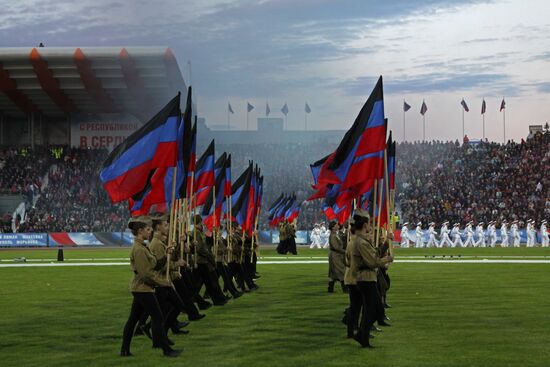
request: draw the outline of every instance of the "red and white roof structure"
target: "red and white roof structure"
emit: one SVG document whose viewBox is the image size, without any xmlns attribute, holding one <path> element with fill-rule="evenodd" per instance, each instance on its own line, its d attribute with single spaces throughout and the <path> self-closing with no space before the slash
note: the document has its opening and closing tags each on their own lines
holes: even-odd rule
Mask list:
<svg viewBox="0 0 550 367">
<path fill-rule="evenodd" d="M 165 47 L 88 47 L 74 48 L 39 47 L 35 48 L 0 48 L 0 113 L 6 116 L 20 117 L 34 113 L 50 116 L 65 116 L 72 113 L 130 113 L 143 120 L 165 105 L 179 90 L 185 96 L 186 86 L 177 62 L 171 50 Z"/>
</svg>

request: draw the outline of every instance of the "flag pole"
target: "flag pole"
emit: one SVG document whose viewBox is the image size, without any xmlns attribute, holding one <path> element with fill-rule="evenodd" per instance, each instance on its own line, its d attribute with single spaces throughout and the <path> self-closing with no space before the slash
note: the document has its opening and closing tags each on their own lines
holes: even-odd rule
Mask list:
<svg viewBox="0 0 550 367">
<path fill-rule="evenodd" d="M 386 148 L 384 152 L 384 156 L 385 178 L 385 186 L 386 198 L 385 196 L 387 214 L 388 218 L 387 229 L 388 233 L 394 233 L 393 224 L 393 218 L 390 214 L 390 198 L 389 183 L 389 179 L 387 162 L 388 160 L 387 155 L 388 149 Z M 392 250 L 393 245 L 392 241 L 389 241 L 389 247 L 390 255 L 394 256 L 393 255 L 393 248 Z"/>
<path fill-rule="evenodd" d="M 307 131 L 307 117 L 308 113 L 306 111 L 305 113 L 305 131 Z"/>
<path fill-rule="evenodd" d="M 229 216 L 228 220 L 229 224 L 228 242 L 230 245 L 230 252 L 229 254 L 230 258 L 230 262 L 232 262 L 233 258 L 233 251 L 232 253 L 233 248 L 231 239 L 232 235 L 232 207 L 231 209 L 232 203 L 232 195 L 229 195 L 229 202 L 228 207 L 229 205 Z"/>
<path fill-rule="evenodd" d="M 230 129 L 230 116 L 229 105 L 228 103 L 227 110 L 227 127 L 229 131 Z"/>
<path fill-rule="evenodd" d="M 241 254 L 240 258 L 241 264 L 243 263 L 244 259 L 244 252 L 245 234 L 245 230 L 243 227 L 242 232 L 242 237 L 241 250 Z"/>
<path fill-rule="evenodd" d="M 191 211 L 191 206 L 192 208 L 193 232 L 193 238 L 195 241 L 196 237 L 196 223 L 195 219 L 196 209 L 196 198 L 194 192 L 194 176 L 195 172 L 193 170 L 191 177 L 190 196 L 191 194 L 190 201 L 190 213 Z M 198 266 L 196 259 L 197 261 L 197 246 L 194 246 L 194 267 L 197 268 Z"/>
<path fill-rule="evenodd" d="M 406 126 L 405 121 L 406 115 L 405 117 L 406 113 L 404 106 L 405 108 L 405 99 L 403 99 L 403 142 L 404 142 L 406 137 L 405 132 L 406 127 L 404 126 Z"/>
<path fill-rule="evenodd" d="M 378 212 L 378 216 L 376 230 L 376 234 L 375 245 L 377 249 L 379 245 L 379 239 L 381 230 L 380 226 L 382 209 L 382 192 L 380 192 L 378 196 L 378 206 L 377 208 Z M 381 185 L 382 184 L 384 182 L 380 181 Z M 380 191 L 382 191 L 382 187 L 381 186 Z"/>
<path fill-rule="evenodd" d="M 248 132 L 249 126 L 249 116 L 248 105 L 247 103 L 247 107 L 246 122 L 246 129 Z"/>
<path fill-rule="evenodd" d="M 214 245 L 214 249 L 215 261 L 217 264 L 218 260 L 218 240 L 216 236 L 216 190 L 215 183 L 212 188 L 213 192 L 213 206 L 214 210 L 213 215 L 213 230 L 212 230 Z"/>
<path fill-rule="evenodd" d="M 375 240 L 375 214 L 377 195 L 378 179 L 375 179 L 374 182 L 374 189 L 373 206 L 371 209 L 373 214 L 372 217 L 372 228 L 373 226 L 372 235 L 372 242 L 376 241 Z"/>
<path fill-rule="evenodd" d="M 465 129 L 464 112 L 464 108 L 462 105 L 462 139 L 460 140 L 464 141 L 465 133 Z"/>
<path fill-rule="evenodd" d="M 425 116 L 423 113 L 423 139 L 424 143 L 426 141 L 425 134 Z"/>
<path fill-rule="evenodd" d="M 256 254 L 258 258 L 260 255 L 260 245 L 259 236 L 257 232 L 258 230 L 259 219 L 261 212 L 261 208 L 258 208 L 258 212 L 255 219 L 255 223 L 254 227 L 255 227 L 253 235 L 255 238 L 256 236 L 257 250 Z M 252 263 L 252 258 L 251 261 Z"/>
<path fill-rule="evenodd" d="M 504 108 L 502 109 L 503 115 L 503 126 L 504 140 L 504 144 L 506 144 L 506 131 L 505 114 L 506 108 Z M 504 101 L 504 98 L 503 99 Z"/>
<path fill-rule="evenodd" d="M 353 199 L 353 209 L 350 213 L 350 217 L 348 218 L 347 235 L 346 244 L 349 245 L 351 237 L 351 219 L 353 218 L 353 214 L 354 212 L 357 208 L 357 200 L 355 199 Z"/>
<path fill-rule="evenodd" d="M 482 114 L 483 130 L 483 140 L 485 140 L 485 114 Z"/>
<path fill-rule="evenodd" d="M 179 200 L 183 200 L 183 205 L 179 208 L 181 208 L 180 213 L 180 238 L 183 234 L 188 232 L 185 230 L 187 221 L 187 198 Z M 181 258 L 183 259 L 185 255 L 185 245 L 186 244 L 182 243 L 180 244 L 180 248 Z M 188 264 L 189 262 L 189 254 L 187 254 L 187 260 L 186 258 Z"/>
<path fill-rule="evenodd" d="M 172 188 L 170 208 L 170 216 L 169 231 L 168 246 L 171 246 L 173 239 L 173 229 L 175 225 L 174 221 L 175 195 L 176 188 L 177 164 L 174 168 L 172 183 Z M 171 253 L 167 253 L 166 272 L 166 279 L 169 280 L 170 262 Z"/>
</svg>

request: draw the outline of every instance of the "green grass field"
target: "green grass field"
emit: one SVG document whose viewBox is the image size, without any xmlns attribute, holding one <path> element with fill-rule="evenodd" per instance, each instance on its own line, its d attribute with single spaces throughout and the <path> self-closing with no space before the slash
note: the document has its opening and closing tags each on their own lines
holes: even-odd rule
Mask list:
<svg viewBox="0 0 550 367">
<path fill-rule="evenodd" d="M 396 252 L 396 259 L 436 257 L 433 263 L 396 263 L 391 267 L 392 287 L 388 296 L 393 308 L 388 311 L 393 327 L 385 329 L 373 340 L 374 350 L 363 350 L 353 341 L 345 338 L 346 330 L 340 319 L 349 299 L 339 289 L 333 294 L 327 294 L 327 264 L 292 264 L 291 256 L 287 264 L 258 265 L 260 290 L 231 301 L 225 307 L 214 307 L 206 311 L 206 318 L 189 326 L 190 335 L 173 337 L 177 346 L 185 349 L 181 357 L 174 359 L 163 358 L 159 351 L 151 349 L 151 342 L 143 336 L 134 338 L 132 345 L 133 358 L 119 358 L 122 331 L 132 299 L 127 287 L 132 274 L 128 266 L 91 266 L 0 268 L 0 336 L 1 366 L 182 366 L 495 366 L 548 366 L 550 359 L 550 264 L 542 263 L 436 263 L 443 255 L 468 258 L 550 259 L 550 248 L 497 249 L 403 249 Z M 94 262 L 98 263 L 127 258 L 129 249 L 65 250 L 66 262 Z M 11 264 L 8 260 L 22 256 L 30 260 L 50 259 L 55 262 L 56 250 L 0 250 L 0 264 Z M 326 257 L 326 250 L 299 249 L 299 257 Z M 262 249 L 261 257 L 277 257 L 273 249 Z"/>
</svg>

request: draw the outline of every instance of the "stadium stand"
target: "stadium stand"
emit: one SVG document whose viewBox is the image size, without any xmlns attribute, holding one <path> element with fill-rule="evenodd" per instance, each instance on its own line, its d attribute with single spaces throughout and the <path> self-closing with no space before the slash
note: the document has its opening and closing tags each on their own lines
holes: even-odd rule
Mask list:
<svg viewBox="0 0 550 367">
<path fill-rule="evenodd" d="M 505 145 L 485 142 L 461 145 L 456 142 L 402 143 L 397 148 L 397 206 L 403 220 L 441 223 L 444 219 L 455 222 L 500 220 L 521 220 L 534 219 L 538 222 L 550 215 L 550 132 L 545 132 L 520 143 L 509 142 Z M 18 232 L 54 232 L 119 231 L 124 229 L 128 214 L 126 204 L 112 204 L 98 182 L 98 173 L 108 151 L 55 146 L 47 149 L 13 148 L 3 154 L 3 165 L 0 191 L 7 192 L 15 185 L 25 192 L 25 185 L 34 184 L 40 196 L 34 207 L 28 211 L 26 221 L 18 227 Z M 225 151 L 233 155 L 233 181 L 244 170 L 249 160 L 254 160 L 260 166 L 265 177 L 263 208 L 267 208 L 282 192 L 295 193 L 300 201 L 312 194 L 309 163 L 333 150 L 335 146 L 319 143 L 297 144 L 273 144 L 264 145 L 238 144 L 218 144 L 216 148 L 218 154 Z M 298 223 L 299 228 L 311 228 L 312 223 L 324 220 L 319 201 L 304 203 Z M 7 214 L 2 217 L 2 229 L 7 232 L 12 218 Z M 43 172 L 48 172 L 48 185 L 41 188 L 40 179 Z M 261 229 L 267 229 L 266 210 L 263 211 Z M 24 172 L 11 179 L 3 172 Z M 33 169 L 18 171 L 22 162 Z"/>
</svg>

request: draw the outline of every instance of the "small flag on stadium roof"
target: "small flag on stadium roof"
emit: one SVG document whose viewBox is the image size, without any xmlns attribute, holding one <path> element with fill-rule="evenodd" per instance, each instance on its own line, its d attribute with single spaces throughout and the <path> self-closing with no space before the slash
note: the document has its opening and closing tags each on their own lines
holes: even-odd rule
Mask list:
<svg viewBox="0 0 550 367">
<path fill-rule="evenodd" d="M 462 99 L 461 104 L 464 110 L 464 111 L 469 112 L 469 109 L 464 99 Z"/>
<path fill-rule="evenodd" d="M 505 107 L 506 104 L 504 99 L 503 97 L 500 107 L 500 112 L 505 109 L 506 105 Z"/>
<path fill-rule="evenodd" d="M 403 103 L 403 111 L 406 112 L 412 107 L 405 101 Z"/>
<path fill-rule="evenodd" d="M 229 113 L 234 114 L 234 112 L 230 103 L 228 101 L 228 112 L 231 112 Z"/>
<path fill-rule="evenodd" d="M 248 101 L 247 103 L 247 112 L 249 112 L 253 110 L 254 108 L 253 104 L 252 106 Z"/>
<path fill-rule="evenodd" d="M 266 116 L 269 116 L 270 112 L 270 108 L 268 103 L 266 101 Z"/>
<path fill-rule="evenodd" d="M 426 113 L 428 109 L 426 104 L 425 101 L 423 101 L 420 112 L 422 115 L 426 115 L 424 114 Z"/>
<path fill-rule="evenodd" d="M 306 101 L 305 106 L 305 112 L 309 114 L 310 112 L 311 114 L 311 109 Z"/>
<path fill-rule="evenodd" d="M 486 110 L 486 103 L 484 99 L 483 98 L 481 110 L 481 114 L 485 114 Z"/>
<path fill-rule="evenodd" d="M 286 116 L 288 114 L 289 110 L 286 101 L 285 103 L 281 110 L 284 115 Z"/>
</svg>

